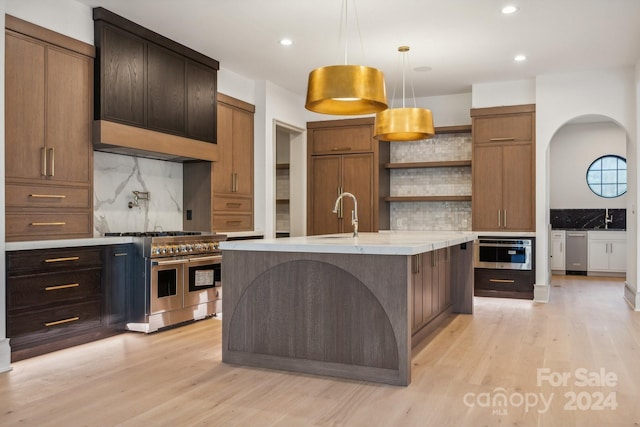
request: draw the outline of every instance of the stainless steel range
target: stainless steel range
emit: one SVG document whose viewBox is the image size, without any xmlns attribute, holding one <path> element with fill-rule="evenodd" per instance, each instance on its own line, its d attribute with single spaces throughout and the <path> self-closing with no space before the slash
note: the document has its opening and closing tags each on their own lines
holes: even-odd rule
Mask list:
<svg viewBox="0 0 640 427">
<path fill-rule="evenodd" d="M 136 247 L 136 261 L 134 285 L 130 294 L 129 321 L 126 329 L 148 333 L 170 326 L 211 316 L 221 312 L 221 265 L 222 257 L 219 242 L 226 239 L 226 235 L 194 232 L 154 232 L 150 233 L 108 233 L 104 235 L 133 236 Z"/>
</svg>

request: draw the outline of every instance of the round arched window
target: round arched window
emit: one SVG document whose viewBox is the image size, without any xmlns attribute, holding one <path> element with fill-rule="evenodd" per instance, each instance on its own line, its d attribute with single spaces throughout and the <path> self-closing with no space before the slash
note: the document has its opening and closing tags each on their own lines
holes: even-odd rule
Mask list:
<svg viewBox="0 0 640 427">
<path fill-rule="evenodd" d="M 592 162 L 587 171 L 586 178 L 587 183 L 592 192 L 601 197 L 608 198 L 613 198 L 618 197 L 626 193 L 627 189 L 627 170 L 626 159 L 617 155 L 605 155 Z"/>
</svg>

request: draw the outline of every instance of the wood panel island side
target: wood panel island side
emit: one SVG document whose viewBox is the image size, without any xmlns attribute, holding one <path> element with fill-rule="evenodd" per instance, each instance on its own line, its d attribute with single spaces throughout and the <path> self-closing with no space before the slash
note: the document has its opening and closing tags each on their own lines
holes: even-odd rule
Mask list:
<svg viewBox="0 0 640 427">
<path fill-rule="evenodd" d="M 223 302 L 223 339 L 222 360 L 227 363 L 285 370 L 407 386 L 411 380 L 411 350 L 452 313 L 472 314 L 473 310 L 473 232 L 405 232 L 383 231 L 378 233 L 362 233 L 355 238 L 348 234 L 222 242 L 224 295 Z"/>
</svg>

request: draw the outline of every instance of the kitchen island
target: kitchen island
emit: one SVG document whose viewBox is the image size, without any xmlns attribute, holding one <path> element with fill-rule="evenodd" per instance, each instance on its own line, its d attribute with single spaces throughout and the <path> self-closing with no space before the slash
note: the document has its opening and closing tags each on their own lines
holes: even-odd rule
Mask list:
<svg viewBox="0 0 640 427">
<path fill-rule="evenodd" d="M 473 232 L 405 232 L 383 231 L 378 233 L 362 233 L 357 237 L 346 234 L 225 242 L 221 242 L 223 257 L 222 280 L 224 284 L 222 362 L 408 386 L 411 380 L 411 350 L 453 312 L 471 314 L 473 310 Z"/>
</svg>

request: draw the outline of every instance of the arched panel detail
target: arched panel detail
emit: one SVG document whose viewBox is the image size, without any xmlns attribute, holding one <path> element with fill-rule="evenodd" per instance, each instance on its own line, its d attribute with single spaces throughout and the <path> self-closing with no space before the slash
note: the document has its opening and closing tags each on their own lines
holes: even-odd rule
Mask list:
<svg viewBox="0 0 640 427">
<path fill-rule="evenodd" d="M 390 369 L 397 369 L 399 362 L 397 341 L 387 314 L 375 295 L 354 275 L 334 265 L 314 260 L 294 260 L 277 265 L 258 276 L 246 289 L 234 309 L 229 328 L 228 350 L 234 351 Z"/>
</svg>

